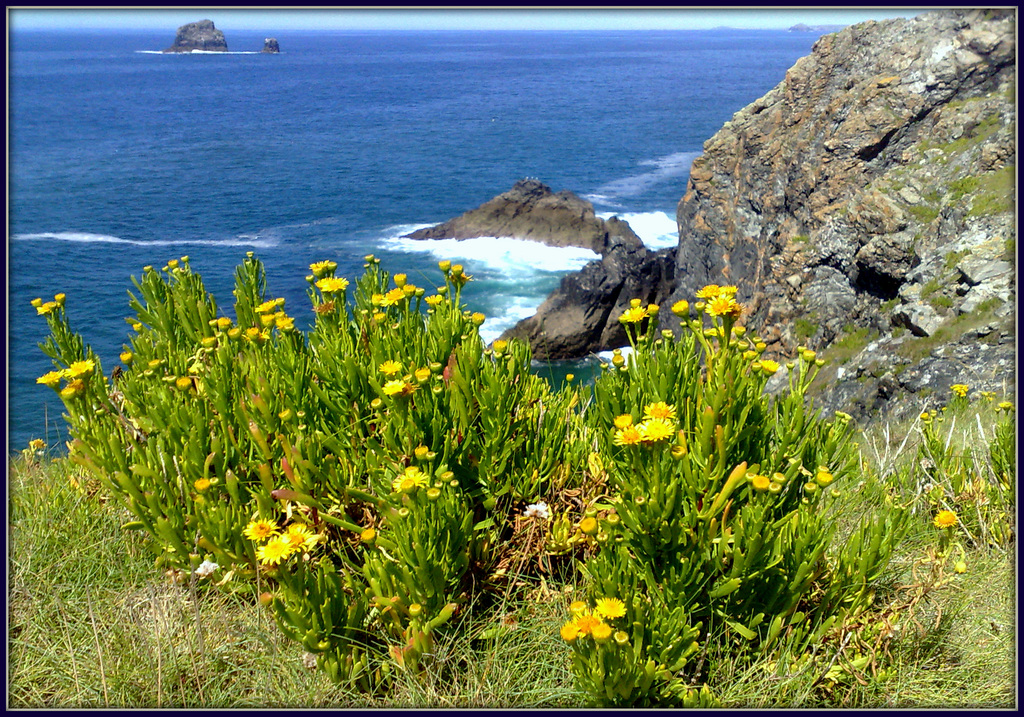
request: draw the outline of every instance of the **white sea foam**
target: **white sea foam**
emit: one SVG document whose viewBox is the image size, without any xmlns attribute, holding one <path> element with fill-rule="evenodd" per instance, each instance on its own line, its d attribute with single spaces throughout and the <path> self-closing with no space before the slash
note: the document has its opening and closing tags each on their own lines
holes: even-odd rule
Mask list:
<svg viewBox="0 0 1024 717">
<path fill-rule="evenodd" d="M 63 241 L 77 243 L 101 243 L 124 244 L 144 246 L 200 245 L 205 246 L 246 246 L 258 248 L 269 248 L 274 246 L 276 242 L 251 235 L 240 235 L 234 238 L 221 240 L 186 239 L 168 240 L 157 239 L 149 240 L 142 240 L 126 239 L 114 236 L 84 232 L 44 232 L 42 233 L 16 234 L 12 236 L 12 240 L 31 241 Z"/>
<path fill-rule="evenodd" d="M 508 296 L 503 299 L 500 313 L 494 313 L 490 315 L 479 329 L 480 336 L 486 343 L 490 343 L 501 336 L 504 331 L 512 327 L 520 321 L 533 315 L 544 299 L 531 296 Z"/>
<path fill-rule="evenodd" d="M 606 219 L 616 216 L 629 224 L 632 229 L 648 248 L 656 250 L 678 245 L 678 232 L 676 220 L 665 212 L 650 212 L 621 213 L 607 212 L 596 213 L 599 218 Z"/>
<path fill-rule="evenodd" d="M 614 180 L 601 186 L 586 198 L 593 203 L 620 206 L 615 200 L 620 198 L 638 196 L 661 182 L 688 174 L 693 161 L 701 153 L 697 152 L 681 152 L 654 159 L 641 162 L 640 166 L 654 168 L 649 171 Z"/>
<path fill-rule="evenodd" d="M 417 240 L 394 236 L 385 238 L 382 242 L 385 248 L 398 251 L 430 253 L 439 258 L 462 261 L 468 264 L 477 264 L 490 269 L 501 271 L 503 275 L 512 277 L 533 275 L 539 272 L 567 272 L 579 270 L 589 262 L 600 259 L 600 255 L 587 249 L 575 247 L 552 247 L 533 241 L 509 238 L 485 237 L 462 240 L 449 239 L 437 240 Z"/>
<path fill-rule="evenodd" d="M 136 50 L 135 52 L 141 54 L 172 55 L 194 55 L 198 54 L 207 55 L 245 55 L 264 54 L 258 51 L 213 51 L 193 50 L 189 52 L 168 52 L 152 50 Z"/>
</svg>

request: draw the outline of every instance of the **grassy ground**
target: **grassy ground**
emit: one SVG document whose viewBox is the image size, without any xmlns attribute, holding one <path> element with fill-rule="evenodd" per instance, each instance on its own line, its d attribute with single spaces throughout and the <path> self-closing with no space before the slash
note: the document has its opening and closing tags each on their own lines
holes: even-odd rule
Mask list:
<svg viewBox="0 0 1024 717">
<path fill-rule="evenodd" d="M 488 707 L 493 708 L 582 707 L 586 700 L 574 689 L 568 648 L 557 634 L 574 591 L 573 585 L 529 585 L 497 608 L 479 616 L 438 645 L 435 668 L 419 678 L 404 677 L 387 697 L 371 698 L 336 688 L 321 672 L 304 667 L 302 647 L 285 639 L 256 598 L 261 589 L 230 595 L 173 584 L 157 572 L 140 534 L 120 529 L 131 517 L 108 501 L 65 460 L 18 458 L 9 465 L 8 706 L 14 708 L 132 707 Z M 886 666 L 887 677 L 868 668 L 843 670 L 849 646 L 823 645 L 817 660 L 784 668 L 766 659 L 738 662 L 709 648 L 704 676 L 726 707 L 1011 707 L 1016 705 L 1016 600 L 1015 545 L 965 541 L 965 571 L 941 585 L 930 582 L 922 559 L 935 544 L 935 530 L 922 510 L 877 590 L 873 620 L 893 622 L 893 632 L 880 646 L 877 664 Z M 865 480 L 850 489 L 836 520 L 853 521 L 876 501 L 913 494 L 918 439 L 910 425 L 876 431 L 861 438 Z"/>
</svg>

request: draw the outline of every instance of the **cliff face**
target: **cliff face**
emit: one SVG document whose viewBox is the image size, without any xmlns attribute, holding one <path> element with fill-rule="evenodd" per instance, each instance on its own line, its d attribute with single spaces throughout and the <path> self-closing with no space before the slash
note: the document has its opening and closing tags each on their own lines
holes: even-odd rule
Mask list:
<svg viewBox="0 0 1024 717">
<path fill-rule="evenodd" d="M 980 389 L 1011 391 L 1014 354 L 1015 238 L 1015 11 L 941 11 L 906 20 L 863 23 L 821 38 L 772 91 L 736 114 L 705 146 L 695 163 L 677 214 L 680 236 L 671 301 L 693 298 L 695 290 L 709 283 L 738 285 L 738 298 L 751 308 L 745 322 L 767 339 L 771 351 L 786 356 L 800 343 L 820 350 L 832 346 L 840 365 L 831 368 L 826 406 L 857 414 L 884 411 L 895 393 L 940 393 L 958 381 Z"/>
</svg>

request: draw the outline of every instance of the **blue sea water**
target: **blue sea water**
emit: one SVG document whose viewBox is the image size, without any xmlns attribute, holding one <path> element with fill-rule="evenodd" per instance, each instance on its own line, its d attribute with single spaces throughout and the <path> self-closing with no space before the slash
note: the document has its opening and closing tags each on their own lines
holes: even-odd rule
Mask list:
<svg viewBox="0 0 1024 717">
<path fill-rule="evenodd" d="M 15 452 L 39 436 L 58 449 L 67 437 L 59 398 L 34 380 L 53 366 L 38 347 L 48 329 L 29 301 L 65 292 L 71 322 L 98 354 L 108 374 L 128 336 L 130 277 L 186 253 L 223 309 L 230 313 L 233 270 L 251 250 L 267 264 L 270 294 L 286 298 L 290 313 L 301 317 L 309 263 L 329 258 L 339 263 L 339 275 L 357 277 L 368 252 L 381 257 L 385 268 L 428 287 L 438 283 L 437 259 L 460 260 L 477 280 L 466 288 L 469 306 L 489 316 L 482 333 L 489 339 L 533 312 L 564 274 L 597 257 L 589 252 L 491 238 L 464 242 L 409 242 L 400 235 L 470 210 L 528 176 L 588 198 L 601 216 L 620 215 L 653 248 L 676 243 L 675 213 L 694 156 L 731 115 L 776 85 L 795 61 L 809 52 L 816 34 L 748 30 L 580 32 L 278 32 L 281 55 L 262 55 L 263 34 L 230 33 L 230 54 L 167 55 L 157 52 L 173 41 L 169 32 L 12 32 L 9 45 L 8 452 Z"/>
</svg>

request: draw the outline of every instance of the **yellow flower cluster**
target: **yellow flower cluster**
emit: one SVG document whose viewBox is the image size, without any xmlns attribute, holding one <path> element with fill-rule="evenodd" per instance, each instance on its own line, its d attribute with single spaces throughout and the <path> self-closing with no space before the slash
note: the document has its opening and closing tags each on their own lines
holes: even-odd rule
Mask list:
<svg viewBox="0 0 1024 717">
<path fill-rule="evenodd" d="M 951 528 L 956 526 L 958 522 L 958 517 L 954 512 L 947 510 L 940 510 L 933 519 L 933 524 L 936 528 L 943 529 Z"/>
<path fill-rule="evenodd" d="M 561 637 L 567 642 L 573 642 L 582 637 L 590 636 L 598 643 L 605 643 L 614 636 L 616 643 L 621 645 L 628 643 L 628 634 L 621 630 L 615 631 L 613 626 L 607 622 L 625 616 L 626 608 L 622 600 L 612 597 L 604 597 L 597 600 L 592 611 L 584 601 L 575 601 L 570 606 L 571 619 L 562 625 L 560 632 Z"/>
<path fill-rule="evenodd" d="M 54 300 L 44 303 L 41 298 L 34 299 L 30 302 L 32 306 L 36 308 L 38 315 L 46 315 L 51 313 L 59 307 L 63 307 L 67 296 L 63 293 L 59 293 L 54 296 Z"/>
<path fill-rule="evenodd" d="M 729 316 L 735 319 L 742 315 L 743 307 L 734 299 L 738 288 L 734 286 L 720 286 L 712 284 L 704 287 L 696 292 L 696 297 L 703 300 L 703 308 L 711 317 L 722 316 Z"/>
<path fill-rule="evenodd" d="M 418 488 L 422 488 L 428 486 L 428 477 L 422 470 L 415 466 L 409 466 L 393 480 L 392 486 L 394 492 L 410 493 L 414 491 Z"/>
<path fill-rule="evenodd" d="M 291 555 L 300 552 L 312 550 L 320 540 L 320 536 L 312 531 L 304 523 L 291 523 L 282 534 L 276 524 L 264 519 L 257 519 L 250 522 L 242 532 L 245 537 L 254 542 L 264 542 L 257 549 L 257 558 L 263 565 L 276 565 Z"/>
<path fill-rule="evenodd" d="M 644 412 L 644 420 L 638 424 L 634 424 L 631 414 L 623 414 L 614 419 L 615 430 L 613 436 L 613 442 L 617 445 L 632 445 L 656 443 L 674 436 L 677 427 L 675 408 L 663 402 L 659 401 L 646 406 Z"/>
<path fill-rule="evenodd" d="M 962 398 L 966 397 L 967 394 L 970 389 L 968 385 L 960 384 L 955 384 L 950 387 L 952 392 L 958 397 Z"/>
<path fill-rule="evenodd" d="M 62 378 L 67 382 L 64 388 L 58 391 L 62 398 L 71 398 L 82 392 L 85 387 L 85 379 L 92 375 L 95 370 L 95 363 L 91 358 L 73 362 L 68 368 L 57 371 L 51 371 L 36 379 L 37 384 L 45 385 L 57 391 Z"/>
</svg>

